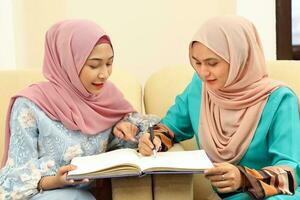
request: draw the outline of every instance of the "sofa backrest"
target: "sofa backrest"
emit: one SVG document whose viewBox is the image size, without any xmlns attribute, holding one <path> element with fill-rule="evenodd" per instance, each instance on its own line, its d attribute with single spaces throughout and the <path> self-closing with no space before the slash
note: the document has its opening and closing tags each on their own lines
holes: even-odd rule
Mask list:
<svg viewBox="0 0 300 200">
<path fill-rule="evenodd" d="M 191 66 L 182 66 L 180 67 L 173 67 L 165 68 L 153 74 L 147 81 L 145 85 L 144 92 L 144 100 L 145 112 L 148 114 L 155 114 L 161 117 L 165 115 L 169 107 L 174 103 L 176 95 L 180 94 L 188 84 L 191 80 L 192 76 L 194 72 Z M 300 61 L 268 61 L 267 64 L 270 77 L 275 79 L 280 80 L 288 84 L 296 93 L 300 98 Z M 183 144 L 184 148 L 189 149 L 195 148 L 195 144 L 194 141 L 188 141 Z"/>
<path fill-rule="evenodd" d="M 21 90 L 31 84 L 37 82 L 44 80 L 40 69 L 26 69 L 8 70 L 0 69 L 0 91 L 1 95 L 0 102 L 0 161 L 1 161 L 3 153 L 4 136 L 5 128 L 5 121 L 8 105 L 10 99 L 17 91 Z M 115 83 L 118 88 L 122 91 L 125 97 L 134 107 L 138 111 L 142 111 L 142 89 L 141 85 L 138 80 L 134 76 L 123 70 L 119 68 L 114 68 L 110 80 Z"/>
</svg>

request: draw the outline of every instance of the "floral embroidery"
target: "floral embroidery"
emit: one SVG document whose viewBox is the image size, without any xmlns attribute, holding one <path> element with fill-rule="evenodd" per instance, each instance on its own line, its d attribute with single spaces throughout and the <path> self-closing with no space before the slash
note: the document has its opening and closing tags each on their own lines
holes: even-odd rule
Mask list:
<svg viewBox="0 0 300 200">
<path fill-rule="evenodd" d="M 11 193 L 11 196 L 12 200 L 20 200 L 24 197 L 23 196 L 19 191 L 15 191 Z"/>
<path fill-rule="evenodd" d="M 3 189 L 4 188 L 0 186 L 0 199 L 2 199 L 0 200 L 5 199 L 6 193 L 7 192 Z"/>
<path fill-rule="evenodd" d="M 21 187 L 20 187 L 14 191 L 11 195 L 13 199 L 26 199 L 26 197 L 30 196 L 38 192 L 36 187 L 41 177 L 41 171 L 32 163 L 29 164 L 29 168 L 31 171 L 31 173 L 26 175 L 20 175 L 20 177 L 21 181 L 25 184 Z"/>
<path fill-rule="evenodd" d="M 36 121 L 35 120 L 34 114 L 32 110 L 27 108 L 23 108 L 20 112 L 20 115 L 18 116 L 18 120 L 20 124 L 22 127 L 23 128 L 29 128 L 34 127 Z"/>
<path fill-rule="evenodd" d="M 80 144 L 79 144 L 72 146 L 67 149 L 64 155 L 64 159 L 66 162 L 70 162 L 74 157 L 78 157 L 78 156 L 82 155 L 83 152 L 81 148 Z"/>
</svg>

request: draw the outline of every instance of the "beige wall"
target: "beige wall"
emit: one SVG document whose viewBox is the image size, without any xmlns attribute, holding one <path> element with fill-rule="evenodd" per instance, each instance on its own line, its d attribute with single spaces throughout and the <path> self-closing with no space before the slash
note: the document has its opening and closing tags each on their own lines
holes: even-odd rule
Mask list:
<svg viewBox="0 0 300 200">
<path fill-rule="evenodd" d="M 13 16 L 15 35 L 15 47 L 16 67 L 41 67 L 42 62 L 43 58 L 43 52 L 44 36 L 47 29 L 55 22 L 61 19 L 65 19 L 65 13 L 66 7 L 63 1 L 57 0 L 13 0 Z"/>
<path fill-rule="evenodd" d="M 257 29 L 261 39 L 264 49 L 264 53 L 267 60 L 276 60 L 276 8 L 275 10 L 276 5 L 274 0 L 237 0 L 236 4 L 237 14 L 245 17 L 252 21 L 255 25 Z M 255 12 L 252 11 L 255 10 Z"/>
<path fill-rule="evenodd" d="M 16 34 L 15 38 L 16 54 L 16 67 L 42 67 L 44 35 L 49 26 L 61 19 L 72 18 L 83 18 L 95 20 L 98 24 L 102 26 L 111 37 L 113 42 L 116 55 L 114 66 L 122 67 L 131 71 L 138 76 L 142 84 L 148 76 L 153 72 L 164 66 L 177 64 L 188 64 L 188 44 L 193 34 L 204 20 L 216 15 L 229 14 L 234 14 L 235 10 L 236 0 L 190 0 L 186 1 L 176 0 L 154 0 L 150 1 L 132 0 L 123 1 L 119 0 L 112 0 L 108 1 L 98 0 L 88 0 L 86 1 L 78 0 L 13 0 L 13 8 Z"/>
</svg>

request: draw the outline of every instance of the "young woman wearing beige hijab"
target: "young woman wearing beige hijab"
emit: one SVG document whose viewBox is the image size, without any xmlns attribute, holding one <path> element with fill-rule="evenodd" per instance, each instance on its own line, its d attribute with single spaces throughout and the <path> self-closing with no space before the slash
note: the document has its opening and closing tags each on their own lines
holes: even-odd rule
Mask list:
<svg viewBox="0 0 300 200">
<path fill-rule="evenodd" d="M 207 170 L 205 175 L 211 182 L 218 194 L 225 199 L 262 199 L 268 197 L 268 199 L 300 199 L 300 188 L 298 183 L 300 176 L 300 151 L 295 142 L 300 140 L 300 133 L 299 106 L 297 97 L 293 91 L 283 83 L 269 78 L 266 67 L 262 46 L 255 26 L 245 18 L 236 16 L 223 16 L 213 18 L 204 23 L 191 41 L 189 48 L 190 62 L 196 73 L 190 83 L 182 93 L 176 97 L 175 103 L 170 109 L 157 128 L 154 144 L 164 150 L 170 148 L 173 142 L 179 142 L 191 138 L 195 135 L 199 148 L 203 148 L 214 163 L 214 168 Z M 153 146 L 149 139 L 149 134 L 145 134 L 140 140 L 139 147 L 140 152 L 145 155 L 150 155 Z"/>
</svg>

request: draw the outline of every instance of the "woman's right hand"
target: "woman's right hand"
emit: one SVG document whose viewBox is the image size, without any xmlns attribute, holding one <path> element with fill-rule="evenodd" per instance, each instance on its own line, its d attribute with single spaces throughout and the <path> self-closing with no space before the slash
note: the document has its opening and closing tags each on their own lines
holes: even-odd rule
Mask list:
<svg viewBox="0 0 300 200">
<path fill-rule="evenodd" d="M 138 149 L 141 154 L 145 156 L 149 156 L 152 155 L 154 146 L 157 152 L 161 147 L 161 141 L 159 137 L 155 136 L 153 140 L 153 144 L 152 141 L 150 139 L 150 134 L 148 133 L 144 133 L 140 138 L 139 140 Z"/>
</svg>

